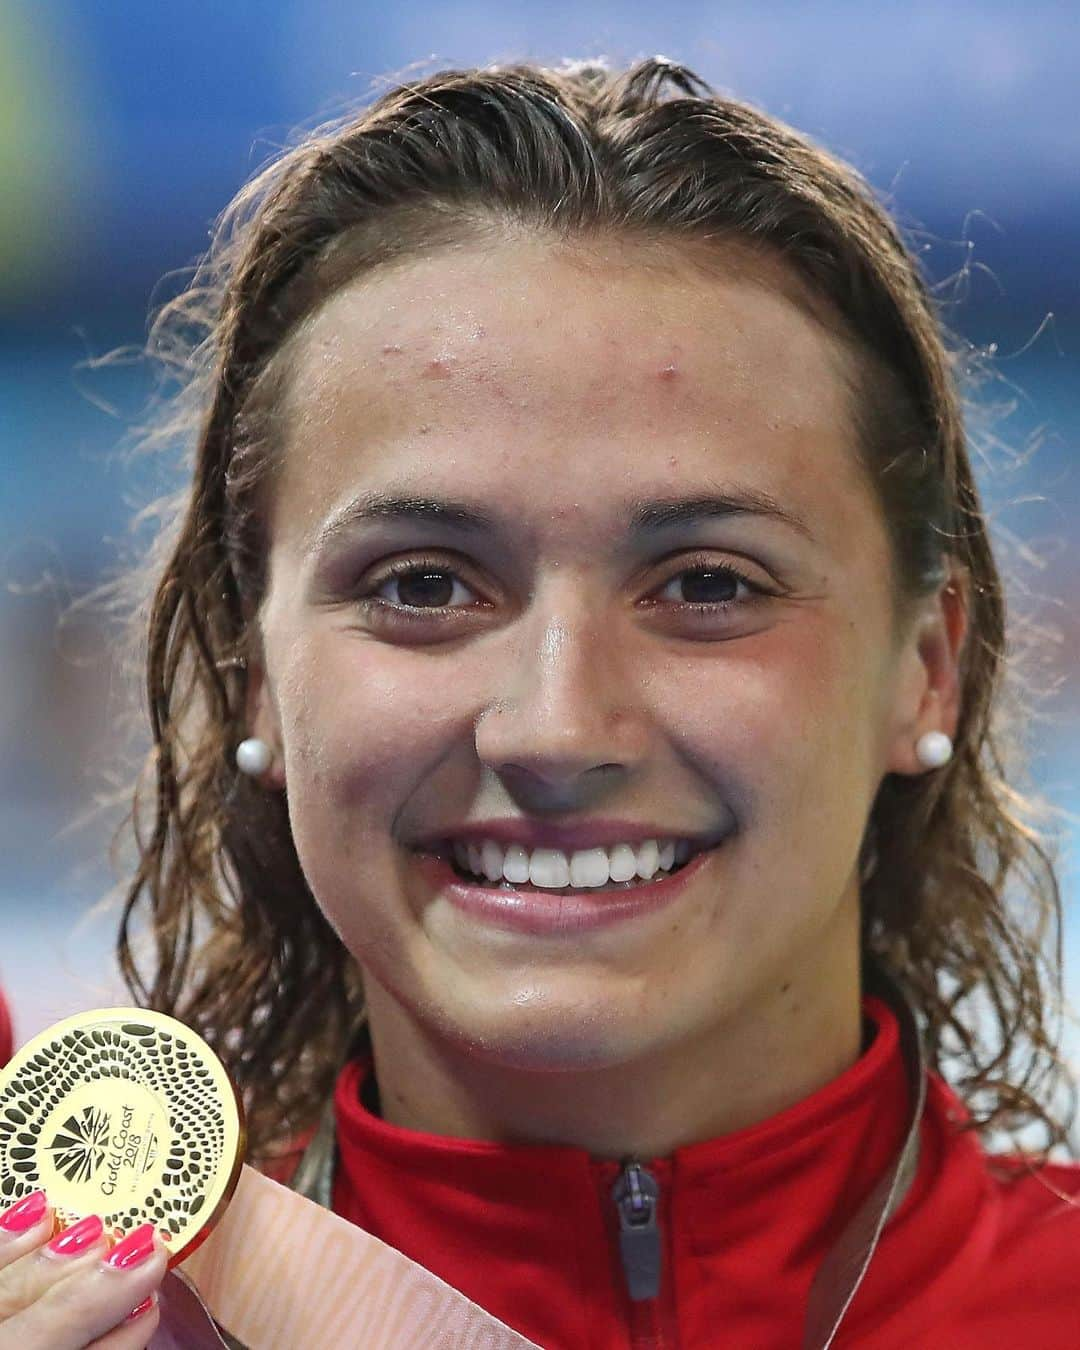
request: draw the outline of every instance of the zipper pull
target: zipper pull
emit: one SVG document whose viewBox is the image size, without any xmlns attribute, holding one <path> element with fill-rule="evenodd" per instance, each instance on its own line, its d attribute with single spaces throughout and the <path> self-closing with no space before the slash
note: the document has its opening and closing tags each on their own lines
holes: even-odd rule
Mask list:
<svg viewBox="0 0 1080 1350">
<path fill-rule="evenodd" d="M 630 1299 L 635 1302 L 657 1298 L 660 1290 L 662 1256 L 661 1235 L 658 1220 L 659 1185 L 653 1175 L 632 1158 L 624 1163 L 612 1193 L 619 1214 L 621 1259 Z"/>
</svg>

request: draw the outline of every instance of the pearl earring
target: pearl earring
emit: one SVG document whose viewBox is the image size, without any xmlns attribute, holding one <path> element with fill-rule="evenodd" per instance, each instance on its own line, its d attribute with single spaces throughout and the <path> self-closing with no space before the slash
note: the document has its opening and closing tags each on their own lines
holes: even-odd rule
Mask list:
<svg viewBox="0 0 1080 1350">
<path fill-rule="evenodd" d="M 916 755 L 922 765 L 927 768 L 937 768 L 948 762 L 953 752 L 953 745 L 949 736 L 939 731 L 931 731 L 920 737 L 916 744 Z"/>
<path fill-rule="evenodd" d="M 253 776 L 262 775 L 270 766 L 273 758 L 271 748 L 265 741 L 259 738 L 247 738 L 237 746 L 235 754 L 236 766 L 242 773 Z"/>
</svg>

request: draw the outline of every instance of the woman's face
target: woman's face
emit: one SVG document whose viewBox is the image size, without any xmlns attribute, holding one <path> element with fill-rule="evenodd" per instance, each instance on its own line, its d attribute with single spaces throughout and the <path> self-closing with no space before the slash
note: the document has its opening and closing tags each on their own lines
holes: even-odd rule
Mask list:
<svg viewBox="0 0 1080 1350">
<path fill-rule="evenodd" d="M 530 1068 L 612 1065 L 797 1005 L 857 980 L 857 850 L 877 785 L 889 768 L 908 768 L 923 685 L 918 657 L 893 643 L 885 528 L 857 464 L 842 351 L 825 329 L 790 301 L 765 263 L 708 276 L 687 264 L 654 267 L 629 243 L 576 251 L 537 241 L 441 253 L 361 279 L 335 294 L 290 341 L 284 460 L 272 494 L 269 588 L 260 614 L 263 652 L 251 682 L 251 730 L 273 744 L 299 858 L 314 895 L 362 968 L 372 1007 L 488 1061 Z M 536 891 L 460 879 L 441 854 L 452 841 L 473 841 L 483 863 L 512 843 L 579 854 L 624 861 L 648 840 L 681 841 L 698 856 L 640 900 L 630 886 L 565 895 L 556 857 L 543 855 Z M 727 510 L 723 499 L 755 495 L 781 511 Z"/>
</svg>

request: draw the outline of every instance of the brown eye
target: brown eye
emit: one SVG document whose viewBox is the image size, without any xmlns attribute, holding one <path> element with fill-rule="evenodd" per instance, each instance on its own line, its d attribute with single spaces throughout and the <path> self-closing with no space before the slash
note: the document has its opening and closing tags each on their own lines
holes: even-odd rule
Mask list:
<svg viewBox="0 0 1080 1350">
<path fill-rule="evenodd" d="M 471 593 L 448 569 L 426 567 L 416 567 L 403 571 L 385 580 L 375 594 L 389 602 L 411 608 L 442 608 L 466 602 Z"/>
<path fill-rule="evenodd" d="M 453 569 L 437 564 L 413 561 L 396 564 L 380 577 L 375 578 L 367 594 L 368 598 L 392 608 L 435 611 L 450 608 L 455 609 L 465 607 L 476 598 L 471 588 L 464 583 Z"/>
<path fill-rule="evenodd" d="M 738 595 L 740 584 L 757 595 L 762 590 L 736 569 L 730 566 L 713 564 L 685 569 L 669 580 L 658 594 L 664 599 L 689 605 L 728 607 L 740 602 Z"/>
</svg>

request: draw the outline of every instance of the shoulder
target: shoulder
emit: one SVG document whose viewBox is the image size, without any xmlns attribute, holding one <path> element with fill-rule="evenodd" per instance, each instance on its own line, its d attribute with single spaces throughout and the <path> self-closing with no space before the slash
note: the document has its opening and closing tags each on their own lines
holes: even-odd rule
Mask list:
<svg viewBox="0 0 1080 1350">
<path fill-rule="evenodd" d="M 287 1187 L 291 1185 L 308 1146 L 314 1137 L 317 1127 L 313 1127 L 271 1152 L 249 1158 L 248 1163 L 254 1170 L 274 1181 Z"/>
<path fill-rule="evenodd" d="M 283 1137 L 275 1146 L 266 1149 L 263 1154 L 248 1158 L 248 1164 L 261 1174 L 326 1207 L 331 1207 L 331 1194 L 334 1169 L 333 1164 L 337 1134 L 336 1090 L 324 1103 L 320 1115 L 305 1127 Z M 338 1079 L 347 1081 L 348 1064 Z"/>
<path fill-rule="evenodd" d="M 920 1164 L 913 1188 L 883 1234 L 879 1264 L 866 1275 L 868 1334 L 861 1342 L 880 1350 L 979 1350 L 992 1345 L 1028 1345 L 1043 1350 L 1075 1350 L 1077 1317 L 1080 1312 L 1080 1163 L 1037 1163 L 1022 1154 L 996 1154 L 986 1151 L 963 1100 L 940 1078 L 930 1074 Z"/>
<path fill-rule="evenodd" d="M 1076 1321 L 1080 1308 L 1080 1269 L 1076 1260 L 1080 1245 L 1080 1162 L 1038 1162 L 1037 1158 L 1021 1153 L 990 1153 L 970 1134 L 965 1142 L 978 1182 L 979 1202 L 972 1208 L 970 1236 L 974 1255 L 966 1296 L 961 1296 L 963 1334 L 956 1328 L 958 1350 L 974 1345 L 991 1344 L 1006 1328 L 1017 1344 L 1024 1341 L 1045 1350 L 1076 1346 Z"/>
<path fill-rule="evenodd" d="M 981 1277 L 971 1286 L 965 1332 L 975 1335 L 975 1345 L 989 1344 L 1006 1329 L 1015 1345 L 1025 1342 L 1042 1350 L 1063 1350 L 1077 1346 L 1077 1319 L 1080 1314 L 1080 1269 L 1076 1258 L 1080 1247 L 1080 1163 L 1048 1163 L 1036 1168 L 1033 1160 L 1021 1155 L 985 1154 L 985 1175 L 989 1196 L 986 1252 Z"/>
<path fill-rule="evenodd" d="M 1035 1156 L 1019 1152 L 989 1153 L 971 1128 L 968 1107 L 944 1081 L 931 1074 L 928 1114 L 935 1116 L 941 1143 L 957 1174 L 967 1176 L 979 1209 L 993 1217 L 994 1246 L 1000 1251 L 1021 1245 L 1053 1247 L 1066 1231 L 1074 1237 L 1080 1236 L 1080 1162 L 1067 1161 L 1039 1163 Z"/>
<path fill-rule="evenodd" d="M 986 1165 L 989 1181 L 996 1194 L 1002 1218 L 1001 1239 L 1007 1241 L 1057 1241 L 1065 1229 L 1073 1237 L 1080 1237 L 1080 1162 L 1047 1163 L 1037 1167 L 1034 1160 L 1022 1154 L 986 1154 Z"/>
</svg>

